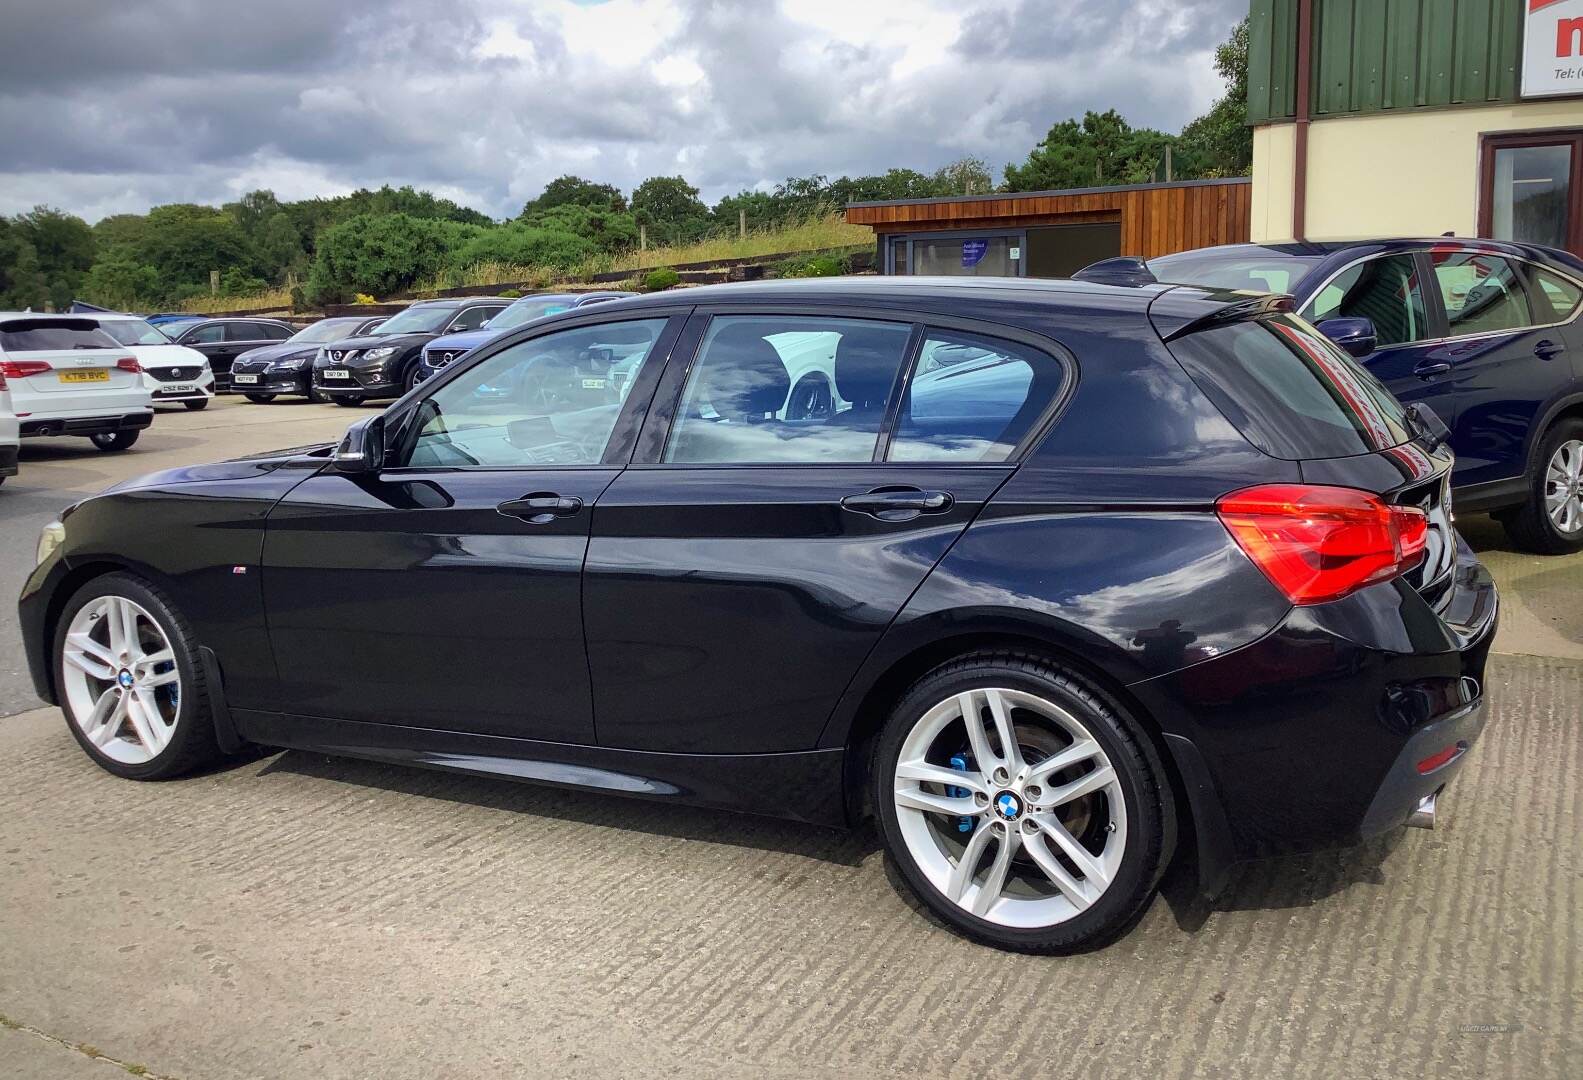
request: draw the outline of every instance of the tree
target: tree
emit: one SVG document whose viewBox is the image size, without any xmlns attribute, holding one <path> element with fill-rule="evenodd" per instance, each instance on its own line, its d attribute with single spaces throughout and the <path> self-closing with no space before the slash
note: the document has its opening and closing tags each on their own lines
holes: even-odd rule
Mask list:
<svg viewBox="0 0 1583 1080">
<path fill-rule="evenodd" d="M 708 207 L 698 199 L 699 191 L 680 176 L 662 177 L 648 178 L 633 191 L 631 202 L 634 217 L 660 239 L 669 242 L 680 242 L 697 238 L 707 230 L 709 219 Z"/>
<path fill-rule="evenodd" d="M 228 271 L 235 266 L 251 274 L 255 270 L 252 249 L 235 218 L 231 214 L 209 207 L 192 204 L 171 204 L 152 208 L 147 219 L 147 230 L 142 242 L 134 249 L 139 261 L 153 267 L 158 273 L 165 301 L 208 290 L 210 270 Z"/>
<path fill-rule="evenodd" d="M 1131 127 L 1115 109 L 1103 113 L 1087 112 L 1082 122 L 1067 120 L 1054 125 L 1022 166 L 1007 164 L 1005 171 L 1005 187 L 1009 192 L 1139 183 L 1149 181 L 1170 137 L 1154 129 Z"/>
<path fill-rule="evenodd" d="M 547 209 L 536 210 L 525 214 L 515 223 L 578 237 L 588 242 L 591 248 L 611 253 L 636 247 L 638 240 L 638 226 L 632 214 L 605 206 L 574 203 L 563 203 Z"/>
<path fill-rule="evenodd" d="M 255 257 L 269 279 L 276 281 L 283 281 L 287 272 L 297 268 L 306 262 L 307 256 L 302 243 L 302 239 L 288 214 L 283 211 L 277 211 L 264 224 L 254 241 Z"/>
<path fill-rule="evenodd" d="M 132 310 L 151 305 L 159 298 L 159 276 L 153 267 L 137 262 L 129 247 L 123 245 L 112 249 L 100 257 L 85 278 L 83 289 L 84 298 L 94 303 L 125 310 Z"/>
<path fill-rule="evenodd" d="M 46 299 L 62 308 L 68 305 L 94 260 L 96 243 L 92 230 L 80 217 L 42 206 L 11 220 L 9 227 L 14 258 L 19 257 L 22 244 L 30 248 L 32 269 L 26 270 L 28 295 L 37 297 L 33 302 L 40 306 Z M 34 274 L 43 280 L 43 292 L 38 294 Z"/>
<path fill-rule="evenodd" d="M 18 238 L 14 241 L 11 257 L 11 265 L 7 273 L 7 286 L 4 296 L 4 307 L 16 310 L 32 309 L 42 310 L 49 297 L 47 278 L 42 271 L 36 250 L 30 240 Z"/>
<path fill-rule="evenodd" d="M 1234 27 L 1228 40 L 1217 47 L 1215 59 L 1216 69 L 1226 83 L 1226 91 L 1207 113 L 1193 121 L 1184 128 L 1178 145 L 1193 175 L 1209 178 L 1246 175 L 1251 171 L 1253 136 L 1247 115 L 1249 20 L 1245 18 Z"/>
<path fill-rule="evenodd" d="M 566 205 L 575 205 L 624 212 L 628 205 L 620 190 L 613 185 L 596 183 L 574 175 L 567 174 L 550 181 L 539 196 L 525 204 L 519 217 L 525 217 L 537 211 L 543 211 Z"/>
<path fill-rule="evenodd" d="M 572 233 L 537 227 L 519 222 L 513 222 L 481 233 L 461 247 L 452 259 L 452 265 L 461 268 L 483 262 L 494 262 L 515 266 L 566 268 L 597 251 L 593 243 Z"/>
<path fill-rule="evenodd" d="M 942 167 L 934 173 L 932 178 L 933 186 L 939 195 L 975 195 L 991 193 L 994 189 L 994 181 L 987 165 L 983 160 L 972 157 L 963 157 Z"/>
</svg>

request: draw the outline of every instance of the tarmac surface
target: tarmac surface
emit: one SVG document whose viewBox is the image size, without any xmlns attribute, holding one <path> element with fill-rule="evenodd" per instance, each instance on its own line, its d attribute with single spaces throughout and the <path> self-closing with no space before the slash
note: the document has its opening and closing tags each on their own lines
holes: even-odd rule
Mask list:
<svg viewBox="0 0 1583 1080">
<path fill-rule="evenodd" d="M 874 836 L 299 753 L 268 754 L 181 782 L 136 785 L 102 773 L 78 750 L 57 710 L 39 708 L 22 672 L 13 612 L 0 612 L 0 713 L 9 751 L 0 762 L 0 1070 L 15 1077 L 296 1077 L 983 1075 L 1397 1077 L 1583 1077 L 1583 603 L 1583 555 L 1552 560 L 1511 553 L 1486 518 L 1460 522 L 1503 585 L 1503 622 L 1486 683 L 1493 710 L 1484 740 L 1443 800 L 1434 832 L 1406 830 L 1359 849 L 1250 865 L 1212 905 L 1174 883 L 1127 938 L 1103 950 L 1065 959 L 1011 956 L 962 942 L 907 902 L 891 881 Z M 357 410 L 221 400 L 204 413 L 164 413 L 131 453 L 110 456 L 65 442 L 26 445 L 20 475 L 0 488 L 0 594 L 13 597 L 28 568 L 37 531 L 63 504 L 138 471 L 336 437 Z"/>
</svg>

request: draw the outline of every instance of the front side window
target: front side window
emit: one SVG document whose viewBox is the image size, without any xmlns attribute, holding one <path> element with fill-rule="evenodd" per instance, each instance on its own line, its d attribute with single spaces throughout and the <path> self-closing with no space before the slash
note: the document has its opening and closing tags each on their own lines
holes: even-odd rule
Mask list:
<svg viewBox="0 0 1583 1080">
<path fill-rule="evenodd" d="M 999 462 L 1008 458 L 1060 391 L 1064 376 L 1061 365 L 1047 354 L 1008 342 L 942 332 L 931 332 L 923 343 L 915 376 L 910 382 L 887 457 L 891 461 L 917 462 L 926 461 Z"/>
<path fill-rule="evenodd" d="M 460 312 L 449 329 L 453 332 L 464 332 L 478 329 L 493 315 L 499 312 L 500 308 L 478 307 L 472 307 Z"/>
<path fill-rule="evenodd" d="M 1501 257 L 1474 251 L 1448 251 L 1431 253 L 1435 269 L 1435 280 L 1446 308 L 1446 322 L 1453 338 L 1469 334 L 1484 334 L 1499 330 L 1514 330 L 1533 325 L 1533 316 L 1528 307 L 1528 296 L 1515 266 Z"/>
<path fill-rule="evenodd" d="M 1549 271 L 1535 267 L 1533 273 L 1538 292 L 1550 310 L 1538 312 L 1541 322 L 1563 321 L 1571 318 L 1583 302 L 1583 286 Z"/>
<path fill-rule="evenodd" d="M 221 342 L 225 335 L 225 328 L 223 324 L 216 323 L 200 327 L 190 332 L 185 339 L 185 343 L 204 344 Z"/>
<path fill-rule="evenodd" d="M 575 328 L 520 342 L 472 366 L 438 388 L 417 406 L 416 432 L 403 463 L 410 467 L 521 467 L 599 464 L 639 366 L 648 361 L 667 322 L 661 318 Z"/>
<path fill-rule="evenodd" d="M 1394 255 L 1364 261 L 1344 270 L 1333 279 L 1309 302 L 1304 311 L 1305 318 L 1314 323 L 1337 317 L 1368 318 L 1373 323 L 1379 348 L 1428 339 L 1425 298 L 1414 257 L 1410 255 Z"/>
<path fill-rule="evenodd" d="M 839 318 L 792 316 L 719 317 L 712 321 L 691 368 L 663 460 L 678 463 L 846 463 L 873 461 L 880 430 L 905 355 L 911 327 L 906 324 Z"/>
</svg>

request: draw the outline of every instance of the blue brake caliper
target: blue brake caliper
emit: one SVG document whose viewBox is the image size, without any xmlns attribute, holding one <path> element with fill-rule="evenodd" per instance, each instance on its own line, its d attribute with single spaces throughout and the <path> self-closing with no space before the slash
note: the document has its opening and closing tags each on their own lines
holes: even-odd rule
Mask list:
<svg viewBox="0 0 1583 1080">
<path fill-rule="evenodd" d="M 965 772 L 969 771 L 969 758 L 963 754 L 956 754 L 951 757 L 950 764 L 953 769 Z M 971 794 L 970 789 L 948 786 L 946 790 L 947 797 L 958 798 L 968 798 Z M 957 828 L 960 833 L 968 833 L 973 830 L 974 824 L 972 817 L 960 817 L 958 821 Z"/>
</svg>

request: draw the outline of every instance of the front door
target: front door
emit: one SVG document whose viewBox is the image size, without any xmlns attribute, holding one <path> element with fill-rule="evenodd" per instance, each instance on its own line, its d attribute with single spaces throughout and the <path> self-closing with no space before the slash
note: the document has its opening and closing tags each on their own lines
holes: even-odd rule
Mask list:
<svg viewBox="0 0 1583 1080">
<path fill-rule="evenodd" d="M 1054 356 L 1026 345 L 910 325 L 906 318 L 724 314 L 711 319 L 691 367 L 674 360 L 658 395 L 643 437 L 635 464 L 612 482 L 597 507 L 585 576 L 584 603 L 599 741 L 605 746 L 686 753 L 750 754 L 811 749 L 845 686 L 903 604 L 1013 469 L 1010 461 L 1059 390 L 1067 370 Z M 830 408 L 808 415 L 791 389 L 817 374 L 835 389 Z"/>
<path fill-rule="evenodd" d="M 280 712 L 522 738 L 591 744 L 594 739 L 579 583 L 595 504 L 628 458 L 642 400 L 681 320 L 661 317 L 550 330 L 496 349 L 434 381 L 427 394 L 387 418 L 387 467 L 371 475 L 319 474 L 295 488 L 268 519 L 262 569 L 267 619 L 279 673 Z M 637 366 L 639 379 L 618 379 L 612 371 L 624 364 Z"/>
</svg>

